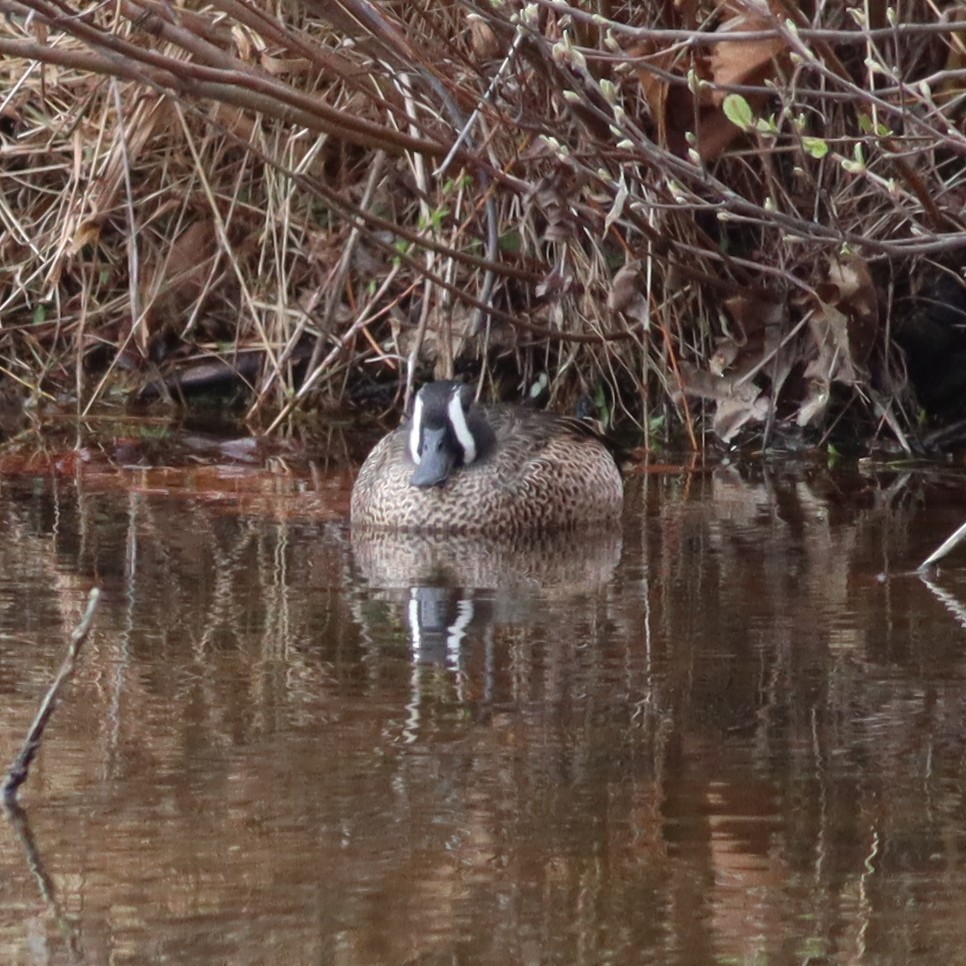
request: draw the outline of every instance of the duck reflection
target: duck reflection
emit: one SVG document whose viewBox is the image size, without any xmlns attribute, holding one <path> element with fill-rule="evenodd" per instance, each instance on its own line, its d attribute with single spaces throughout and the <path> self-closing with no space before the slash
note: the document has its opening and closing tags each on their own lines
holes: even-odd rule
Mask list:
<svg viewBox="0 0 966 966">
<path fill-rule="evenodd" d="M 368 586 L 366 597 L 392 604 L 405 617 L 413 659 L 418 662 L 443 664 L 457 671 L 467 638 L 484 636 L 489 627 L 531 619 L 535 607 L 545 607 L 548 600 L 598 592 L 609 583 L 620 560 L 622 545 L 620 532 L 542 534 L 516 537 L 509 539 L 365 530 L 352 532 L 352 546 L 356 567 Z"/>
<path fill-rule="evenodd" d="M 451 670 L 458 670 L 462 642 L 474 618 L 475 611 L 474 602 L 469 596 L 462 596 L 457 588 L 442 586 L 418 586 L 410 589 L 407 617 L 413 657 L 417 662 L 444 664 Z"/>
<path fill-rule="evenodd" d="M 604 530 L 599 532 L 573 532 L 521 535 L 508 539 L 426 533 L 354 530 L 352 536 L 353 553 L 362 576 L 373 588 L 406 588 L 434 583 L 444 579 L 470 589 L 518 592 L 529 590 L 560 594 L 590 591 L 608 584 L 620 559 L 621 549 L 621 531 Z"/>
</svg>

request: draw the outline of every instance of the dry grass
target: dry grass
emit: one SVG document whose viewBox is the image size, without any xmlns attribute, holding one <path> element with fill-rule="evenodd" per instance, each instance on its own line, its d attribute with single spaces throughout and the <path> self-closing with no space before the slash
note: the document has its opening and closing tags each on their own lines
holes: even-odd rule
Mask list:
<svg viewBox="0 0 966 966">
<path fill-rule="evenodd" d="M 535 4 L 310 2 L 296 9 L 230 0 L 177 9 L 149 0 L 79 9 L 65 0 L 0 0 L 3 12 L 0 201 L 0 355 L 5 373 L 36 395 L 68 393 L 82 407 L 155 387 L 178 395 L 199 360 L 238 370 L 251 385 L 250 411 L 274 427 L 297 405 L 369 396 L 380 385 L 395 393 L 416 375 L 458 373 L 518 390 L 546 372 L 561 403 L 584 391 L 621 404 L 647 425 L 666 413 L 679 416 L 699 446 L 695 400 L 723 439 L 755 426 L 769 435 L 776 419 L 823 431 L 846 407 L 881 421 L 902 444 L 916 421 L 890 350 L 892 331 L 914 279 L 959 270 L 963 260 L 963 72 L 966 8 L 910 0 L 895 27 L 880 13 L 823 4 L 811 20 L 805 5 L 751 3 L 598 4 L 593 14 L 549 0 Z"/>
</svg>

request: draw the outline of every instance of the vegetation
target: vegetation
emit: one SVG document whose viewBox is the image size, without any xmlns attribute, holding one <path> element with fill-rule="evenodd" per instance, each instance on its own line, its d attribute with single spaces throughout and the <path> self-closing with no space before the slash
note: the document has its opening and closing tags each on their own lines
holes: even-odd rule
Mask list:
<svg viewBox="0 0 966 966">
<path fill-rule="evenodd" d="M 723 440 L 804 431 L 824 440 L 840 418 L 911 450 L 933 427 L 922 416 L 952 420 L 965 394 L 948 360 L 966 360 L 957 325 L 962 298 L 965 14 L 960 7 L 910 0 L 894 7 L 748 0 L 624 3 L 311 1 L 289 6 L 234 0 L 175 6 L 148 0 L 85 7 L 70 0 L 0 0 L 2 65 L 0 240 L 0 355 L 6 379 L 34 397 L 67 395 L 86 409 L 109 395 L 183 397 L 216 384 L 247 385 L 249 413 L 273 427 L 300 405 L 392 400 L 416 376 L 458 374 L 493 384 L 486 392 L 519 391 L 546 376 L 561 406 L 585 392 L 652 427 L 680 420 L 697 447 L 705 425 Z"/>
</svg>

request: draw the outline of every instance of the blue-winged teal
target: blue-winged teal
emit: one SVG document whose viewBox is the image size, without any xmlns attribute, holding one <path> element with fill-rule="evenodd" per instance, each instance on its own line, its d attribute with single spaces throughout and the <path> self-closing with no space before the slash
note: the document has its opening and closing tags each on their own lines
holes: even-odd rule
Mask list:
<svg viewBox="0 0 966 966">
<path fill-rule="evenodd" d="M 580 420 L 512 405 L 479 405 L 474 402 L 472 388 L 457 382 L 441 381 L 428 384 L 417 393 L 412 418 L 382 439 L 365 460 L 351 494 L 351 518 L 354 526 L 499 536 L 604 525 L 619 519 L 623 497 L 622 477 L 611 453 L 589 424 Z"/>
</svg>

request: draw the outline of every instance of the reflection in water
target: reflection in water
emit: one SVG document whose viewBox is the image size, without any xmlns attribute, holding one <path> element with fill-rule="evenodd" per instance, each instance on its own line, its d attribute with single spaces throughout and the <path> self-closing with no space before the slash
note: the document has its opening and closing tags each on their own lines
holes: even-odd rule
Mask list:
<svg viewBox="0 0 966 966">
<path fill-rule="evenodd" d="M 463 704 L 469 693 L 464 649 L 478 636 L 485 654 L 481 692 L 485 701 L 494 695 L 495 646 L 491 626 L 527 620 L 534 607 L 544 607 L 548 597 L 564 598 L 598 593 L 608 585 L 621 558 L 621 532 L 607 529 L 593 533 L 526 534 L 503 538 L 358 530 L 352 532 L 353 557 L 368 587 L 364 599 L 367 607 L 377 600 L 389 603 L 405 614 L 414 664 L 404 737 L 408 744 L 416 740 L 420 726 L 426 669 L 422 665 L 441 665 L 451 673 L 456 700 Z M 366 624 L 363 607 L 356 612 L 359 623 Z"/>
<path fill-rule="evenodd" d="M 472 599 L 446 587 L 418 586 L 411 588 L 407 615 L 414 659 L 418 662 L 445 663 L 448 669 L 455 671 L 459 670 L 462 641 L 474 617 L 474 607 Z"/>
<path fill-rule="evenodd" d="M 945 590 L 931 578 L 931 571 L 921 575 L 922 582 L 936 598 L 948 611 L 952 617 L 961 628 L 966 629 L 966 603 L 956 595 Z"/>
<path fill-rule="evenodd" d="M 946 608 L 966 598 L 966 580 L 951 559 L 929 587 L 906 572 L 966 518 L 966 488 L 958 477 L 836 475 L 808 466 L 638 478 L 631 483 L 623 535 L 526 547 L 352 538 L 331 507 L 345 505 L 343 477 L 266 478 L 264 493 L 241 502 L 183 489 L 158 494 L 148 478 L 132 471 L 127 489 L 99 490 L 86 481 L 0 480 L 0 633 L 1 759 L 12 758 L 95 580 L 106 591 L 87 652 L 22 796 L 46 873 L 41 894 L 9 824 L 0 843 L 0 959 L 6 962 L 176 963 L 621 962 L 956 962 L 966 938 L 960 910 L 966 879 L 963 773 L 966 668 L 961 627 Z"/>
<path fill-rule="evenodd" d="M 620 559 L 621 533 L 605 530 L 589 533 L 532 534 L 501 539 L 431 534 L 353 531 L 353 551 L 363 577 L 375 588 L 402 588 L 444 580 L 469 588 L 504 590 L 519 593 L 556 593 L 591 592 L 603 587 L 609 582 Z"/>
<path fill-rule="evenodd" d="M 14 802 L 5 802 L 3 806 L 3 814 L 21 847 L 25 865 L 38 889 L 39 896 L 50 918 L 51 922 L 57 929 L 64 941 L 64 958 L 69 962 L 79 961 L 78 933 L 61 906 L 52 881 L 46 870 L 44 861 L 37 846 L 26 814 L 20 806 Z"/>
</svg>

